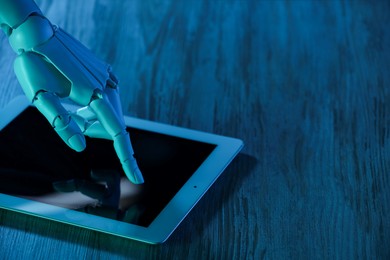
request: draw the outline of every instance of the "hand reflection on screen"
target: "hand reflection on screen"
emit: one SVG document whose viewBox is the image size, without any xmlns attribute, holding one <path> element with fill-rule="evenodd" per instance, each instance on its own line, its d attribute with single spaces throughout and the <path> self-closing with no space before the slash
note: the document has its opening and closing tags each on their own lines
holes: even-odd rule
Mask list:
<svg viewBox="0 0 390 260">
<path fill-rule="evenodd" d="M 92 203 L 90 203 L 78 206 L 76 209 L 80 211 L 119 220 L 125 220 L 132 223 L 136 223 L 141 212 L 140 207 L 133 207 L 142 189 L 126 181 L 126 178 L 121 178 L 120 173 L 114 170 L 107 170 L 97 169 L 90 172 L 91 178 L 90 180 L 80 179 L 70 179 L 70 180 L 54 182 L 53 185 L 55 190 L 63 193 L 78 192 L 94 200 Z M 124 191 L 121 199 L 121 189 L 125 190 Z"/>
<path fill-rule="evenodd" d="M 136 224 L 144 211 L 143 207 L 138 202 L 143 190 L 142 186 L 132 184 L 116 170 L 93 169 L 90 173 L 90 178 L 74 178 L 66 180 L 57 180 L 47 175 L 43 175 L 37 172 L 28 172 L 11 169 L 0 168 L 0 174 L 2 181 L 0 185 L 0 192 L 10 194 L 29 199 L 41 202 L 71 209 L 91 214 Z"/>
</svg>

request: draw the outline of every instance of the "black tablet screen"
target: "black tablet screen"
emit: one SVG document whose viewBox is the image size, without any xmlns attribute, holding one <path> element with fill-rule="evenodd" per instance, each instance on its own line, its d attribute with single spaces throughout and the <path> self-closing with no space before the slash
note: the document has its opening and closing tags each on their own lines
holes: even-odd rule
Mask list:
<svg viewBox="0 0 390 260">
<path fill-rule="evenodd" d="M 83 152 L 79 153 L 72 150 L 65 145 L 44 117 L 34 107 L 29 107 L 16 118 L 0 132 L 0 192 L 12 195 L 31 198 L 54 197 L 60 193 L 64 199 L 69 194 L 82 194 L 94 202 L 83 205 L 77 204 L 77 197 L 69 196 L 72 200 L 76 200 L 72 209 L 92 214 L 115 219 L 147 227 L 155 218 L 214 149 L 215 145 L 190 140 L 133 128 L 128 128 L 135 153 L 139 166 L 144 176 L 145 183 L 139 186 L 121 185 L 127 180 L 124 176 L 121 166 L 113 148 L 112 141 L 97 139 L 87 138 L 87 147 Z M 50 199 L 51 203 L 60 206 L 64 203 Z M 135 189 L 136 192 L 127 191 L 123 189 Z"/>
</svg>

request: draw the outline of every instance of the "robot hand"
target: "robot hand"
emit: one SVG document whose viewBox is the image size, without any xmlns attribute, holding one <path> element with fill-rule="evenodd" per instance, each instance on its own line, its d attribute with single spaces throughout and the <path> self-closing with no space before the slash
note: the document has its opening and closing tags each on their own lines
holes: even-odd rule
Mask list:
<svg viewBox="0 0 390 260">
<path fill-rule="evenodd" d="M 118 91 L 118 82 L 109 65 L 99 60 L 83 45 L 60 28 L 52 25 L 48 19 L 44 17 L 37 5 L 31 0 L 0 0 L 0 22 L 1 28 L 9 37 L 10 45 L 18 55 L 14 64 L 15 73 L 26 95 L 47 119 L 58 134 L 67 145 L 77 151 L 83 151 L 86 145 L 84 135 L 95 137 L 93 129 L 99 128 L 104 130 L 113 141 L 115 150 L 122 164 L 123 170 L 131 182 L 138 184 L 143 183 L 143 178 L 133 154 L 133 150 L 130 142 L 129 135 L 125 127 Z M 69 112 L 61 104 L 61 98 L 69 98 L 80 105 L 88 109 L 94 120 L 93 124 L 84 117 L 82 112 L 75 121 Z"/>
</svg>

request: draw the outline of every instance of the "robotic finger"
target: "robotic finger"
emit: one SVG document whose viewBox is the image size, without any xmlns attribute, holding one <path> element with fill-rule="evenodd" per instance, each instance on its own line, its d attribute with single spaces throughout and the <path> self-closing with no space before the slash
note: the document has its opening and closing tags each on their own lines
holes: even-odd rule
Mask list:
<svg viewBox="0 0 390 260">
<path fill-rule="evenodd" d="M 54 66 L 47 62 L 40 56 L 36 54 L 28 52 L 24 52 L 16 58 L 14 65 L 15 73 L 26 95 L 46 118 L 58 134 L 68 146 L 77 151 L 83 151 L 86 145 L 85 139 L 80 128 L 77 125 L 71 118 L 68 111 L 63 106 L 60 101 L 61 97 L 69 96 L 70 86 L 67 80 Z"/>
<path fill-rule="evenodd" d="M 84 150 L 86 146 L 86 142 L 83 134 L 81 130 L 75 122 L 70 116 L 68 111 L 63 107 L 59 99 L 55 94 L 48 92 L 41 91 L 37 94 L 35 99 L 34 104 L 38 109 L 47 119 L 51 124 L 54 129 L 67 145 L 76 151 L 80 152 Z"/>
<path fill-rule="evenodd" d="M 134 157 L 134 152 L 132 146 L 130 142 L 130 138 L 125 126 L 123 118 L 124 117 L 118 116 L 118 111 L 115 111 L 114 107 L 109 101 L 107 95 L 103 92 L 97 89 L 96 93 L 94 95 L 90 104 L 90 107 L 96 115 L 98 120 L 100 123 L 111 137 L 114 142 L 114 147 L 126 175 L 130 181 L 136 184 L 142 184 L 144 181 L 142 174 L 138 167 L 136 160 Z"/>
</svg>

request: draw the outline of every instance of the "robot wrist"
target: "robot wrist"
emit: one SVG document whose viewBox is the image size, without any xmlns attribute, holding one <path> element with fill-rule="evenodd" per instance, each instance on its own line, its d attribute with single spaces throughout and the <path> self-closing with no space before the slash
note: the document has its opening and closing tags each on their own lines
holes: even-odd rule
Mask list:
<svg viewBox="0 0 390 260">
<path fill-rule="evenodd" d="M 16 53 L 20 53 L 31 50 L 35 47 L 44 43 L 50 39 L 54 34 L 53 27 L 47 18 L 39 14 L 32 14 L 21 24 L 17 28 L 13 29 L 9 37 L 9 41 L 12 48 Z"/>
</svg>

